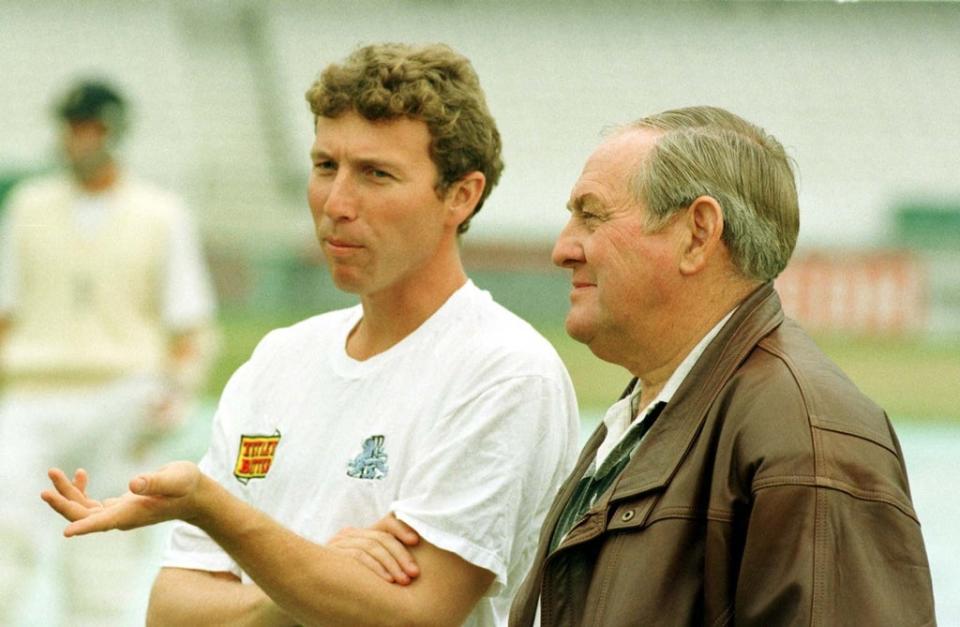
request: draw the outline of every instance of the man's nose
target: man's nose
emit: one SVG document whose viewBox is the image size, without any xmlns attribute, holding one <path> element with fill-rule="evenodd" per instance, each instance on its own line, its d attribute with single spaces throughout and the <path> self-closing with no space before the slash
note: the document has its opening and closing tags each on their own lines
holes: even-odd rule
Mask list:
<svg viewBox="0 0 960 627">
<path fill-rule="evenodd" d="M 330 182 L 322 207 L 323 211 L 330 219 L 335 221 L 355 219 L 357 214 L 357 191 L 348 173 L 341 168 Z"/>
<path fill-rule="evenodd" d="M 583 249 L 578 235 L 576 226 L 571 218 L 566 224 L 558 236 L 552 251 L 551 256 L 552 262 L 557 266 L 566 268 L 583 261 Z"/>
</svg>

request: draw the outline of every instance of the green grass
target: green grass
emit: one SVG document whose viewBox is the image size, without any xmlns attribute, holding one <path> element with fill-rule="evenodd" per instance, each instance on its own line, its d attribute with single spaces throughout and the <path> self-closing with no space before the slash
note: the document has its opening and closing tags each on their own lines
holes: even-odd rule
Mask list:
<svg viewBox="0 0 960 627">
<path fill-rule="evenodd" d="M 840 336 L 820 336 L 815 338 L 819 346 L 845 371 L 864 393 L 883 407 L 891 417 L 899 419 L 944 419 L 960 422 L 960 338 L 938 341 L 905 337 L 872 338 Z"/>
<path fill-rule="evenodd" d="M 884 408 L 891 417 L 900 420 L 945 420 L 960 421 L 960 340 L 939 341 L 901 337 L 873 338 L 833 335 L 814 338 L 823 351 L 840 366 L 864 393 Z M 597 360 L 588 349 L 567 337 L 562 328 L 558 326 L 540 330 L 554 345 L 567 366 L 575 385 L 581 407 L 597 410 L 607 407 L 622 391 L 630 376 L 623 368 Z"/>
<path fill-rule="evenodd" d="M 554 346 L 567 368 L 576 389 L 578 402 L 581 407 L 596 411 L 603 411 L 620 396 L 633 376 L 622 367 L 597 359 L 586 346 L 571 339 L 566 333 L 562 325 L 543 327 L 538 329 Z"/>
<path fill-rule="evenodd" d="M 273 329 L 283 327 L 313 315 L 309 312 L 286 310 L 278 310 L 267 312 L 252 312 L 240 309 L 233 310 L 229 309 L 221 311 L 219 319 L 221 338 L 220 352 L 208 380 L 205 391 L 206 396 L 218 398 L 232 373 L 249 358 L 253 350 L 266 333 Z"/>
<path fill-rule="evenodd" d="M 915 338 L 871 338 L 840 336 L 821 336 L 815 338 L 820 346 L 851 378 L 868 395 L 897 420 L 960 420 L 960 340 L 934 342 Z M 595 411 L 604 409 L 619 396 L 631 376 L 624 368 L 600 361 L 584 346 L 570 339 L 559 322 L 554 325 L 540 325 L 540 331 L 553 343 L 571 374 L 581 407 Z M 222 350 L 207 387 L 207 395 L 217 398 L 231 373 L 248 358 L 258 341 L 271 329 L 287 325 L 309 316 L 311 312 L 284 310 L 256 313 L 240 310 L 227 310 L 221 316 L 223 336 Z"/>
</svg>

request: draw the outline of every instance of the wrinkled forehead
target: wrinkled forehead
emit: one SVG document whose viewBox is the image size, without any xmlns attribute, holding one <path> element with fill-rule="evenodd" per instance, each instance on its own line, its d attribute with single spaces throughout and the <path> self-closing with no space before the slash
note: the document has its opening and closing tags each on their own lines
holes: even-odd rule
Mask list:
<svg viewBox="0 0 960 627">
<path fill-rule="evenodd" d="M 587 160 L 581 173 L 571 192 L 570 203 L 578 203 L 589 198 L 611 203 L 629 194 L 630 182 L 657 141 L 663 133 L 651 129 L 637 128 L 626 128 L 610 136 L 596 148 Z"/>
<path fill-rule="evenodd" d="M 617 163 L 626 171 L 635 171 L 649 154 L 664 134 L 664 132 L 656 129 L 641 127 L 623 127 L 610 133 L 595 150 L 588 160 L 588 164 L 592 161 L 600 161 L 606 163 Z"/>
</svg>

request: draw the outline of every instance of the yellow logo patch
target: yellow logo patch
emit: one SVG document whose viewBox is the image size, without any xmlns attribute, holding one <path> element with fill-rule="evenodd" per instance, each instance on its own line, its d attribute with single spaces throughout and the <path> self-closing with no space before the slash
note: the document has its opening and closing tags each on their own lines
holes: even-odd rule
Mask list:
<svg viewBox="0 0 960 627">
<path fill-rule="evenodd" d="M 277 431 L 272 435 L 242 435 L 234 471 L 234 475 L 241 483 L 246 484 L 252 479 L 265 478 L 272 465 L 278 444 L 281 438 L 281 432 Z"/>
</svg>

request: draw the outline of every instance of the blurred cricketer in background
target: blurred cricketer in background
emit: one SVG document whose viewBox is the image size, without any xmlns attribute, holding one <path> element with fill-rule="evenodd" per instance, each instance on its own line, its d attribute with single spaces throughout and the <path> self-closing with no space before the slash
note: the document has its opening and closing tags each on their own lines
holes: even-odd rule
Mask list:
<svg viewBox="0 0 960 627">
<path fill-rule="evenodd" d="M 691 625 L 933 625 L 934 619 L 930 573 L 899 444 L 889 421 L 783 312 L 771 281 L 784 269 L 795 245 L 800 217 L 793 169 L 781 144 L 764 130 L 720 108 L 694 107 L 648 116 L 613 133 L 590 157 L 569 198 L 570 219 L 554 246 L 553 261 L 571 272 L 571 305 L 566 321 L 567 332 L 601 359 L 624 366 L 635 377 L 622 398 L 609 409 L 547 516 L 534 566 L 512 607 L 510 625 L 576 626 Z"/>
<path fill-rule="evenodd" d="M 0 524 L 0 624 L 36 624 L 29 616 L 17 616 L 21 600 L 29 597 L 31 581 L 45 551 L 55 551 L 59 577 L 57 581 L 71 625 L 115 625 L 124 620 L 126 610 L 136 601 L 137 572 L 148 547 L 144 537 L 132 536 L 118 543 L 100 541 L 50 545 L 47 513 L 36 506 L 37 474 L 54 464 L 86 467 L 97 476 L 96 492 L 115 493 L 138 468 L 153 441 L 178 424 L 212 357 L 214 300 L 198 239 L 188 212 L 175 196 L 132 178 L 122 168 L 116 155 L 129 119 L 126 101 L 114 87 L 100 81 L 85 81 L 70 88 L 56 106 L 66 172 L 24 182 L 12 192 L 0 234 L 0 429 L 8 478 L 0 491 L 3 513 Z"/>
<path fill-rule="evenodd" d="M 177 527 L 151 599 L 150 624 L 503 625 L 511 599 L 530 563 L 543 515 L 575 455 L 578 428 L 576 403 L 568 375 L 553 348 L 527 324 L 498 305 L 465 276 L 457 241 L 496 183 L 502 170 L 500 137 L 470 62 L 447 47 L 387 44 L 359 48 L 343 63 L 329 66 L 306 94 L 316 120 L 308 198 L 319 242 L 337 287 L 360 296 L 360 306 L 321 315 L 268 335 L 226 386 L 215 420 L 211 447 L 199 466 L 180 461 L 131 481 L 131 493 L 103 503 L 91 501 L 59 471 L 50 472 L 57 490 L 44 493 L 49 504 L 73 521 L 67 535 L 140 526 L 175 517 L 187 522 Z M 418 543 L 411 550 L 420 568 L 390 558 L 404 549 L 393 536 Z"/>
</svg>

